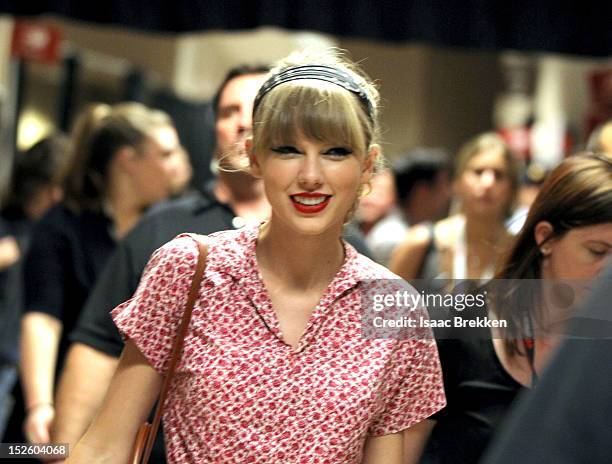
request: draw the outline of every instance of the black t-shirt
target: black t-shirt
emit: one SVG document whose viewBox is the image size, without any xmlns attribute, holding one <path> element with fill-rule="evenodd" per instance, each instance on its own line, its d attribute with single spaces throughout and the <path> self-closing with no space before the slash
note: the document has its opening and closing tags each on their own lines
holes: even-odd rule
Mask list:
<svg viewBox="0 0 612 464">
<path fill-rule="evenodd" d="M 70 336 L 70 341 L 83 343 L 109 355 L 118 357 L 123 349 L 124 343 L 110 316 L 110 310 L 131 297 L 137 288 L 141 275 L 151 255 L 155 250 L 181 233 L 190 232 L 204 235 L 223 230 L 233 229 L 237 222 L 235 213 L 226 205 L 220 203 L 207 192 L 169 202 L 148 214 L 143 219 L 120 244 L 106 266 L 88 300 L 82 315 L 75 329 Z M 347 228 L 344 235 L 346 240 L 363 254 L 369 255 L 367 247 L 358 231 Z"/>
<path fill-rule="evenodd" d="M 117 245 L 110 232 L 112 221 L 104 215 L 86 211 L 77 214 L 60 203 L 53 208 L 33 227 L 29 249 L 24 260 L 24 310 L 40 312 L 53 316 L 62 322 L 63 326 L 58 358 L 58 370 L 60 367 L 68 345 L 68 335 L 74 327 L 88 295 L 107 260 Z"/>
<path fill-rule="evenodd" d="M 437 421 L 420 462 L 427 464 L 454 464 L 477 463 L 492 435 L 504 417 L 521 387 L 503 368 L 495 352 L 491 339 L 473 337 L 462 339 L 439 339 L 437 342 L 443 374 L 447 406 L 430 418 Z"/>
</svg>

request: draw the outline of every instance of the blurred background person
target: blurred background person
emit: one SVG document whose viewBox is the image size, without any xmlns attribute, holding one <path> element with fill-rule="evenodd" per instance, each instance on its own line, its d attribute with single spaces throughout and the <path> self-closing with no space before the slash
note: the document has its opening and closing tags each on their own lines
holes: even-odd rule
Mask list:
<svg viewBox="0 0 612 464">
<path fill-rule="evenodd" d="M 387 265 L 394 250 L 403 239 L 409 227 L 419 223 L 436 221 L 447 215 L 451 196 L 450 173 L 450 159 L 447 153 L 440 149 L 422 147 L 410 151 L 396 160 L 390 169 L 385 170 L 372 179 L 371 191 L 364 196 L 359 206 L 357 217 L 359 226 L 374 257 L 379 263 Z"/>
<path fill-rule="evenodd" d="M 534 202 L 524 226 L 501 263 L 493 281 L 487 287 L 489 303 L 488 310 L 491 317 L 508 322 L 508 329 L 492 328 L 487 336 L 469 334 L 459 338 L 437 338 L 447 398 L 447 407 L 431 418 L 430 425 L 433 430 L 422 459 L 422 463 L 476 463 L 497 428 L 505 417 L 521 388 L 534 386 L 560 340 L 559 334 L 563 321 L 573 314 L 585 294 L 572 293 L 573 305 L 558 304 L 559 292 L 553 289 L 561 280 L 579 282 L 587 289 L 592 280 L 598 277 L 612 254 L 612 158 L 582 154 L 569 157 L 551 172 Z M 559 462 L 544 458 L 541 462 Z"/>
<path fill-rule="evenodd" d="M 587 143 L 586 149 L 592 151 L 599 151 L 612 154 L 612 119 L 610 119 L 596 127 L 591 134 Z"/>
<path fill-rule="evenodd" d="M 517 235 L 523 227 L 530 208 L 539 192 L 540 188 L 548 173 L 546 169 L 536 163 L 532 163 L 524 170 L 517 193 L 516 204 L 511 216 L 507 219 L 506 224 L 509 232 L 513 235 Z"/>
<path fill-rule="evenodd" d="M 66 136 L 59 134 L 44 138 L 22 153 L 18 154 L 12 176 L 10 189 L 0 209 L 0 438 L 3 437 L 5 425 L 12 408 L 13 401 L 11 391 L 17 378 L 19 324 L 22 310 L 22 294 L 21 265 L 19 261 L 27 251 L 31 229 L 35 221 L 39 220 L 47 210 L 62 198 L 62 191 L 60 183 L 60 174 L 67 160 L 70 150 L 69 140 Z"/>
<path fill-rule="evenodd" d="M 512 211 L 518 187 L 519 168 L 511 152 L 501 138 L 493 133 L 485 133 L 475 137 L 464 144 L 457 153 L 453 183 L 455 198 L 459 204 L 459 212 L 434 224 L 417 225 L 411 229 L 393 255 L 389 266 L 391 270 L 406 279 L 429 279 L 439 277 L 449 279 L 491 279 L 499 254 L 510 242 L 511 236 L 506 228 L 506 221 Z"/>
<path fill-rule="evenodd" d="M 375 174 L 370 183 L 370 188 L 360 201 L 356 215 L 356 223 L 363 234 L 364 238 L 376 261 L 382 264 L 386 264 L 393 250 L 407 231 L 408 227 L 398 206 L 394 172 L 388 168 L 379 173 Z"/>
<path fill-rule="evenodd" d="M 177 174 L 182 149 L 170 118 L 163 112 L 152 110 L 140 104 L 120 104 L 115 108 L 102 105 L 88 109 L 76 123 L 74 151 L 63 180 L 64 200 L 49 211 L 34 228 L 30 247 L 24 262 L 25 310 L 22 325 L 20 373 L 26 417 L 23 427 L 28 442 L 45 443 L 49 441 L 49 428 L 54 416 L 54 387 L 56 375 L 61 368 L 67 347 L 68 337 L 99 272 L 117 243 L 136 223 L 149 206 L 167 198 L 185 186 L 177 186 L 173 180 Z"/>
<path fill-rule="evenodd" d="M 451 178 L 451 171 L 452 163 L 449 155 L 444 149 L 420 147 L 410 151 L 396 160 L 393 165 L 393 171 L 395 175 L 399 205 L 407 224 L 412 227 L 417 224 L 435 222 L 447 216 L 452 193 Z"/>
</svg>

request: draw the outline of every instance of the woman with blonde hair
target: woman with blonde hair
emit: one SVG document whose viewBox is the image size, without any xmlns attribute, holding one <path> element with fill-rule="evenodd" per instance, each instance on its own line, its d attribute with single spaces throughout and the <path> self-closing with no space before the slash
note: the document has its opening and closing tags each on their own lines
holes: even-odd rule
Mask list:
<svg viewBox="0 0 612 464">
<path fill-rule="evenodd" d="M 456 158 L 453 186 L 456 198 L 459 202 L 459 212 L 432 225 L 418 225 L 409 230 L 403 242 L 396 250 L 390 262 L 389 269 L 406 279 L 429 279 L 433 278 L 486 280 L 491 278 L 498 258 L 510 241 L 511 236 L 507 231 L 505 222 L 512 210 L 518 187 L 519 173 L 517 163 L 503 140 L 496 133 L 483 133 L 466 142 L 460 149 Z"/>
<path fill-rule="evenodd" d="M 261 178 L 273 212 L 267 222 L 237 231 L 226 231 L 203 237 L 183 234 L 155 252 L 133 298 L 113 311 L 114 320 L 128 341 L 100 414 L 76 448 L 68 462 L 125 462 L 138 428 L 148 414 L 167 372 L 170 353 L 198 259 L 198 240 L 206 244 L 206 266 L 184 342 L 184 348 L 163 409 L 164 429 L 169 463 L 317 462 L 394 464 L 402 462 L 402 445 L 408 449 L 418 446 L 424 438 L 418 424 L 445 404 L 437 355 L 433 339 L 367 339 L 361 334 L 361 291 L 366 280 L 397 278 L 385 269 L 359 254 L 341 239 L 343 225 L 349 220 L 364 184 L 368 182 L 378 156 L 378 94 L 369 81 L 333 54 L 314 57 L 289 58 L 276 67 L 259 91 L 254 104 L 252 137 L 245 143 L 252 174 Z"/>
</svg>

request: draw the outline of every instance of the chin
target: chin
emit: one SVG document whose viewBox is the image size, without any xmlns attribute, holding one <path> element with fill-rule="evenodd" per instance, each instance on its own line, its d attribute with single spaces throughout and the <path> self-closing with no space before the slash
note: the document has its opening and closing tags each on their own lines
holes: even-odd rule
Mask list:
<svg viewBox="0 0 612 464">
<path fill-rule="evenodd" d="M 342 233 L 342 227 L 337 224 L 327 222 L 319 221 L 315 218 L 303 218 L 303 219 L 293 223 L 291 227 L 295 232 L 301 235 L 312 237 L 336 233 L 340 236 Z"/>
<path fill-rule="evenodd" d="M 472 209 L 473 216 L 483 218 L 483 219 L 502 218 L 504 217 L 504 213 L 499 209 L 498 205 L 481 205 L 481 207 L 476 207 Z"/>
</svg>

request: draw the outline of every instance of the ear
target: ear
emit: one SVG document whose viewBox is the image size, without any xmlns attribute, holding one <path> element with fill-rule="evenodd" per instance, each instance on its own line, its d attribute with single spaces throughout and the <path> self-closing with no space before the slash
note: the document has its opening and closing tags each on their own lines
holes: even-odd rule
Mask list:
<svg viewBox="0 0 612 464">
<path fill-rule="evenodd" d="M 534 231 L 534 238 L 538 246 L 542 246 L 549 238 L 551 238 L 554 231 L 554 228 L 550 222 L 546 221 L 541 221 L 536 224 Z M 540 249 L 544 255 L 545 254 L 545 250 Z M 544 248 L 546 248 L 544 244 Z"/>
<path fill-rule="evenodd" d="M 372 145 L 364 161 L 362 172 L 362 183 L 366 183 L 370 181 L 379 156 L 380 156 L 380 147 L 377 145 Z"/>
<path fill-rule="evenodd" d="M 137 152 L 133 147 L 129 146 L 123 146 L 117 150 L 111 162 L 117 163 L 121 169 L 129 173 L 133 173 L 137 166 L 135 162 L 137 157 Z"/>
<path fill-rule="evenodd" d="M 259 163 L 255 154 L 253 151 L 253 141 L 252 137 L 248 137 L 245 141 L 245 149 L 248 156 L 249 162 L 249 169 L 250 173 L 253 177 L 260 178 L 261 176 L 261 169 Z"/>
</svg>

